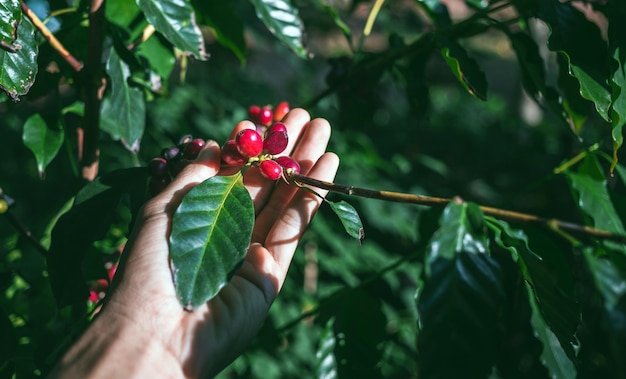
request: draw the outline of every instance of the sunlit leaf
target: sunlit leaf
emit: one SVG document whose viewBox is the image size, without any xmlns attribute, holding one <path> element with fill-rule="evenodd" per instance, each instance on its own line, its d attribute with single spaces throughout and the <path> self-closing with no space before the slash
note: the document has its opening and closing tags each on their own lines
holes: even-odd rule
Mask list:
<svg viewBox="0 0 626 379">
<path fill-rule="evenodd" d="M 20 0 L 7 0 L 0 3 L 0 42 L 1 42 L 7 45 L 12 45 L 17 38 L 17 32 L 18 26 L 22 18 L 22 11 L 20 7 Z"/>
<path fill-rule="evenodd" d="M 321 333 L 319 341 L 319 346 L 316 353 L 315 374 L 315 378 L 320 379 L 333 379 L 338 378 L 337 367 L 337 362 L 334 353 L 337 341 L 333 330 L 334 322 L 334 318 L 330 318 L 325 325 Z"/>
<path fill-rule="evenodd" d="M 14 44 L 20 46 L 19 50 L 12 52 L 0 48 L 0 88 L 4 90 L 14 101 L 18 101 L 20 96 L 27 94 L 34 82 L 38 71 L 37 57 L 39 52 L 38 45 L 38 41 L 36 37 L 37 32 L 34 26 L 28 18 L 23 18 L 18 27 L 18 37 Z"/>
<path fill-rule="evenodd" d="M 536 299 L 530 285 L 527 282 L 525 285 L 526 291 L 532 311 L 531 324 L 536 338 L 540 340 L 543 347 L 541 355 L 542 362 L 549 372 L 551 378 L 564 379 L 575 378 L 577 372 L 574 363 L 570 360 L 560 344 L 559 340 L 543 318 Z"/>
<path fill-rule="evenodd" d="M 441 54 L 457 79 L 466 89 L 472 95 L 482 100 L 487 100 L 487 83 L 485 75 L 477 63 L 467 52 L 461 45 L 454 41 L 442 37 L 435 39 L 440 48 Z"/>
<path fill-rule="evenodd" d="M 257 15 L 266 26 L 271 33 L 284 43 L 299 56 L 302 58 L 308 58 L 308 53 L 303 45 L 303 25 L 299 15 L 298 9 L 291 5 L 290 1 L 284 0 L 250 0 L 256 10 Z"/>
<path fill-rule="evenodd" d="M 362 223 L 358 214 L 354 207 L 348 203 L 344 201 L 334 202 L 326 200 L 326 201 L 331 207 L 331 208 L 339 218 L 347 233 L 352 237 L 360 241 L 364 238 L 364 231 Z"/>
<path fill-rule="evenodd" d="M 48 125 L 40 114 L 35 114 L 27 119 L 24 125 L 22 138 L 25 145 L 32 151 L 36 158 L 39 175 L 43 176 L 45 170 L 48 165 L 54 158 L 57 154 L 63 143 L 64 137 L 64 133 L 62 127 L 58 122 L 54 125 Z"/>
<path fill-rule="evenodd" d="M 149 23 L 153 25 L 157 31 L 164 35 L 174 46 L 186 53 L 191 54 L 197 58 L 203 60 L 208 57 L 205 51 L 204 40 L 201 31 L 196 23 L 194 11 L 191 5 L 186 0 L 136 0 L 138 6 L 144 14 Z"/>
<path fill-rule="evenodd" d="M 140 10 L 135 2 L 127 0 L 107 0 L 105 11 L 105 16 L 108 21 L 117 25 L 124 28 L 129 28 L 129 26 L 136 17 L 140 14 Z"/>
<path fill-rule="evenodd" d="M 580 92 L 583 97 L 594 102 L 597 111 L 605 120 L 610 121 L 609 113 L 611 102 L 611 93 L 608 80 L 610 76 L 609 56 L 606 44 L 603 40 L 598 27 L 587 19 L 584 14 L 570 4 L 557 1 L 540 1 L 538 17 L 547 23 L 551 31 L 548 45 L 551 50 L 560 52 L 566 56 L 569 64 L 569 73 L 575 77 L 580 82 Z"/>
<path fill-rule="evenodd" d="M 127 64 L 120 58 L 115 49 L 112 48 L 106 65 L 106 71 L 110 78 L 111 93 L 104 98 L 101 109 L 101 129 L 109 133 L 114 139 L 120 139 L 126 148 L 134 152 L 138 151 L 139 146 L 139 142 L 142 138 L 145 126 L 145 101 L 143 92 L 137 88 L 131 87 L 128 82 L 130 75 L 130 70 Z"/>
<path fill-rule="evenodd" d="M 188 192 L 174 214 L 170 239 L 170 254 L 177 294 L 182 305 L 189 310 L 196 308 L 214 297 L 228 282 L 245 257 L 249 245 L 254 224 L 254 207 L 249 193 L 243 184 L 241 173 L 229 177 L 215 176 L 201 183 Z"/>
<path fill-rule="evenodd" d="M 487 377 L 498 356 L 497 346 L 499 337 L 498 315 L 502 312 L 504 300 L 503 276 L 502 268 L 489 254 L 482 211 L 474 204 L 452 202 L 445 209 L 440 221 L 440 226 L 429 242 L 423 287 L 420 292 L 417 306 L 421 328 L 418 337 L 418 364 L 420 378 Z"/>
</svg>

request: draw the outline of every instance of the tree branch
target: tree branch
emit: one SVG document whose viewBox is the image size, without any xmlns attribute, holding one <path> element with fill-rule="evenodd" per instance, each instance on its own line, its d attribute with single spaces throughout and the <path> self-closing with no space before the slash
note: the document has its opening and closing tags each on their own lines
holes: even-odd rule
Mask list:
<svg viewBox="0 0 626 379">
<path fill-rule="evenodd" d="M 453 199 L 386 191 L 374 190 L 332 183 L 311 178 L 303 175 L 292 173 L 286 173 L 287 179 L 299 185 L 304 184 L 327 190 L 333 192 L 340 193 L 351 196 L 357 196 L 395 202 L 406 203 L 429 206 L 437 206 L 442 207 L 448 204 Z M 617 241 L 622 243 L 626 243 L 626 236 L 586 226 L 551 218 L 545 218 L 530 214 L 512 211 L 486 206 L 478 205 L 484 214 L 510 221 L 533 224 L 538 224 L 548 228 L 581 233 L 592 237 Z"/>
<path fill-rule="evenodd" d="M 50 44 L 67 62 L 75 71 L 79 72 L 83 68 L 83 64 L 77 60 L 49 30 L 45 25 L 27 5 L 23 0 L 21 3 L 21 8 L 23 12 L 30 20 L 39 31 Z"/>
<path fill-rule="evenodd" d="M 82 177 L 87 180 L 91 181 L 97 176 L 98 170 L 100 125 L 100 107 L 102 96 L 102 90 L 104 86 L 101 60 L 103 47 L 103 41 L 105 20 L 104 16 L 105 10 L 105 0 L 91 0 L 91 5 L 89 15 L 89 44 L 87 54 L 87 59 L 85 69 L 85 85 L 84 89 L 85 111 L 83 121 L 83 138 L 81 162 L 82 172 Z"/>
</svg>

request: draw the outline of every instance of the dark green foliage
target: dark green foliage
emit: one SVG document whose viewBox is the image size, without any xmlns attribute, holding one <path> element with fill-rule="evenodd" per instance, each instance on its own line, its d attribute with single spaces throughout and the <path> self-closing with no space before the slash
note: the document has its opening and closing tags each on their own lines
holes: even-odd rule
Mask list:
<svg viewBox="0 0 626 379">
<path fill-rule="evenodd" d="M 432 208 L 330 193 L 299 247 L 285 283 L 259 335 L 247 351 L 220 374 L 219 378 L 382 378 L 621 378 L 626 376 L 626 267 L 624 239 L 595 237 L 586 230 L 559 230 L 553 222 L 533 223 L 483 213 L 478 204 L 564 220 L 621 235 L 626 234 L 626 171 L 621 150 L 626 113 L 626 38 L 624 1 L 586 2 L 550 0 L 466 1 L 463 13 L 439 0 L 383 1 L 368 37 L 362 34 L 374 2 L 165 0 L 107 0 L 101 35 L 94 35 L 87 24 L 89 1 L 80 1 L 70 10 L 65 1 L 30 1 L 55 36 L 85 68 L 77 72 L 38 32 L 15 0 L 0 4 L 0 201 L 12 198 L 9 208 L 0 208 L 0 377 L 28 378 L 45 375 L 91 319 L 94 304 L 86 301 L 91 282 L 107 276 L 106 265 L 117 260 L 139 209 L 146 199 L 147 163 L 186 134 L 223 143 L 236 123 L 245 118 L 248 106 L 288 102 L 332 123 L 331 150 L 342 158 L 336 184 L 454 199 Z M 228 280 L 245 254 L 254 213 L 241 181 L 202 184 L 184 200 L 180 215 L 199 207 L 203 217 L 174 222 L 171 241 L 174 266 L 186 266 L 175 279 L 184 305 L 196 305 L 215 295 Z M 186 255 L 189 233 L 223 199 L 236 216 L 205 225 L 193 260 Z M 237 247 L 215 242 L 210 226 L 239 227 Z M 98 157 L 98 176 L 85 176 L 85 152 Z M 99 36 L 103 51 L 89 51 Z M 220 254 L 232 248 L 230 260 Z"/>
</svg>

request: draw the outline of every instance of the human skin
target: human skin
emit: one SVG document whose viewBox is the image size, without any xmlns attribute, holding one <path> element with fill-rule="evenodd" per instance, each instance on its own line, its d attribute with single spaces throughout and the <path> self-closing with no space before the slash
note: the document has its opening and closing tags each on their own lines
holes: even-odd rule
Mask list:
<svg viewBox="0 0 626 379">
<path fill-rule="evenodd" d="M 312 219 L 321 202 L 320 198 L 285 182 L 281 179 L 275 182 L 264 179 L 256 168 L 246 170 L 244 182 L 253 200 L 256 218 L 249 249 L 242 266 L 217 296 L 192 312 L 184 310 L 177 299 L 169 263 L 168 242 L 173 214 L 184 195 L 195 185 L 215 175 L 234 174 L 233 167 L 220 167 L 220 147 L 215 141 L 208 141 L 197 159 L 183 170 L 163 191 L 146 203 L 128 241 L 118 270 L 103 307 L 91 325 L 60 361 L 51 374 L 50 378 L 204 378 L 214 376 L 242 353 L 257 333 L 282 286 L 300 238 Z M 330 125 L 323 119 L 310 120 L 309 114 L 301 109 L 293 109 L 284 119 L 289 135 L 289 144 L 286 150 L 301 164 L 301 173 L 322 180 L 333 181 L 340 161 L 335 154 L 325 152 L 330 135 Z M 243 121 L 234 128 L 231 138 L 243 128 L 255 128 L 251 122 Z"/>
</svg>

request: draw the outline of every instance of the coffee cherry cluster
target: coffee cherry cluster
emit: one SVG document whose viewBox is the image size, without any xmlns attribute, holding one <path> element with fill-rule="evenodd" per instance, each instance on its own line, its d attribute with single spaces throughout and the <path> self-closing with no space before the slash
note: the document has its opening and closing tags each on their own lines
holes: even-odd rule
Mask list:
<svg viewBox="0 0 626 379">
<path fill-rule="evenodd" d="M 273 107 L 270 105 L 266 105 L 262 107 L 255 105 L 251 105 L 248 109 L 248 119 L 257 125 L 257 131 L 261 132 L 259 129 L 263 131 L 273 123 L 277 122 L 281 122 L 284 117 L 290 110 L 290 106 L 288 102 L 284 101 Z"/>
<path fill-rule="evenodd" d="M 278 180 L 282 175 L 284 170 L 291 170 L 296 173 L 300 173 L 300 166 L 293 158 L 286 156 L 275 157 L 276 155 L 282 153 L 286 148 L 288 144 L 288 137 L 286 125 L 281 122 L 276 122 L 264 131 L 263 136 L 256 129 L 243 129 L 236 135 L 234 139 L 227 141 L 222 148 L 222 159 L 227 165 L 234 166 L 241 166 L 246 165 L 257 166 L 264 177 L 271 180 Z"/>
<path fill-rule="evenodd" d="M 190 161 L 194 160 L 205 145 L 204 139 L 194 138 L 190 135 L 186 135 L 181 138 L 177 145 L 166 148 L 162 150 L 160 157 L 153 158 L 148 164 L 148 172 L 150 176 L 148 184 L 148 189 L 151 196 L 153 196 L 165 188 L 171 181 Z"/>
</svg>

